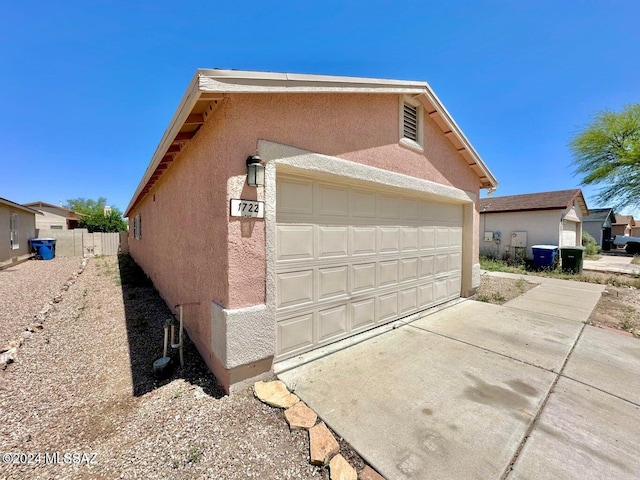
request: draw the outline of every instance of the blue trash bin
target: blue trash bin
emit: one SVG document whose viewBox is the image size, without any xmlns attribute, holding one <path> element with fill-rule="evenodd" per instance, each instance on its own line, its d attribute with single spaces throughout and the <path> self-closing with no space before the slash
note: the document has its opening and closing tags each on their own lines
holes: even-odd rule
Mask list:
<svg viewBox="0 0 640 480">
<path fill-rule="evenodd" d="M 551 269 L 555 268 L 558 258 L 559 247 L 554 245 L 533 245 L 532 248 L 534 259 L 534 265 L 539 268 L 546 268 Z"/>
<path fill-rule="evenodd" d="M 52 238 L 39 238 L 35 239 L 30 239 L 29 241 L 39 257 L 44 260 L 52 260 L 55 256 L 55 246 L 56 240 Z"/>
</svg>

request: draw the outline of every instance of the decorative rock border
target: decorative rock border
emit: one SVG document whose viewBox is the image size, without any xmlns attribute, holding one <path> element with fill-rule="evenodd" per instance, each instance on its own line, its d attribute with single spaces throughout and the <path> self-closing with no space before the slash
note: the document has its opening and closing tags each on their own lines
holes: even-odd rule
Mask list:
<svg viewBox="0 0 640 480">
<path fill-rule="evenodd" d="M 310 450 L 310 464 L 328 466 L 331 480 L 384 480 L 386 480 L 368 465 L 361 471 L 359 477 L 356 471 L 343 456 L 339 453 L 340 449 L 339 444 L 331 432 L 322 421 L 317 424 L 318 415 L 295 395 L 289 391 L 282 381 L 277 380 L 268 382 L 261 381 L 254 384 L 254 395 L 262 402 L 273 407 L 285 409 L 284 414 L 291 430 L 298 429 L 308 430 Z"/>
<path fill-rule="evenodd" d="M 17 357 L 19 348 L 27 341 L 32 338 L 35 332 L 40 331 L 44 329 L 44 324 L 48 317 L 51 309 L 54 304 L 59 303 L 63 300 L 63 295 L 76 281 L 78 276 L 82 274 L 88 262 L 88 258 L 83 258 L 79 269 L 70 275 L 67 280 L 62 286 L 59 293 L 54 296 L 51 301 L 47 302 L 39 312 L 34 315 L 32 323 L 26 327 L 18 339 L 9 341 L 8 344 L 0 349 L 0 370 L 5 370 L 7 366 L 15 362 Z"/>
</svg>

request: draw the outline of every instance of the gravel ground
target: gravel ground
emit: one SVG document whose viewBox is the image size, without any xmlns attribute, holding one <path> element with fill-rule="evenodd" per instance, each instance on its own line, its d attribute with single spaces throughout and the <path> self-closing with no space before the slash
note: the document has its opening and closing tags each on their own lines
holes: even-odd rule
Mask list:
<svg viewBox="0 0 640 480">
<path fill-rule="evenodd" d="M 17 338 L 24 329 L 31 324 L 33 317 L 42 307 L 46 303 L 52 299 L 73 272 L 79 268 L 81 260 L 77 258 L 58 258 L 47 261 L 41 261 L 31 260 L 6 269 L 0 270 L 0 347 Z"/>
<path fill-rule="evenodd" d="M 32 455 L 30 465 L 0 465 L 0 478 L 95 478 L 328 479 L 327 469 L 309 465 L 308 437 L 306 432 L 290 431 L 281 411 L 264 405 L 253 397 L 251 388 L 226 397 L 188 340 L 185 349 L 186 368 L 176 370 L 171 377 L 161 382 L 153 380 L 151 364 L 162 355 L 163 322 L 170 315 L 163 302 L 138 268 L 127 258 L 106 257 L 92 259 L 74 284 L 64 293 L 62 302 L 53 304 L 43 330 L 35 333 L 19 350 L 16 362 L 0 373 L 0 453 L 19 452 Z M 7 318 L 14 319 L 19 315 L 30 315 L 56 294 L 73 267 L 79 267 L 79 260 L 60 262 L 58 258 L 55 262 L 36 262 L 15 268 L 26 278 L 17 285 L 2 282 L 0 297 L 13 299 L 5 305 Z M 363 467 L 362 460 L 343 442 L 341 453 L 359 469 Z M 47 274 L 51 284 L 34 297 L 31 284 L 42 283 Z M 47 456 L 59 453 L 57 464 L 46 464 Z M 14 322 L 5 329 L 10 332 L 21 329 L 21 322 Z M 65 464 L 66 459 L 79 460 L 81 464 Z M 53 272 L 40 273 L 51 265 Z M 24 291 L 7 294 L 12 289 Z"/>
</svg>

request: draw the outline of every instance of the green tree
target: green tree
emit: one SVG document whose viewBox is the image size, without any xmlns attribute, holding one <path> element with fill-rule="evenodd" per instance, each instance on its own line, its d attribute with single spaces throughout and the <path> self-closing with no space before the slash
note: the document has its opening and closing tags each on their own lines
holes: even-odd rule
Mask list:
<svg viewBox="0 0 640 480">
<path fill-rule="evenodd" d="M 79 220 L 79 228 L 87 228 L 90 233 L 97 232 L 122 232 L 127 231 L 127 224 L 122 215 L 121 211 L 115 207 L 110 207 L 110 211 L 105 211 L 105 207 L 108 206 L 106 197 L 100 197 L 96 200 L 82 198 L 68 199 L 64 207 L 84 215 Z"/>
<path fill-rule="evenodd" d="M 619 208 L 627 206 L 640 206 L 640 104 L 627 105 L 619 112 L 605 111 L 597 113 L 591 123 L 573 138 L 570 144 L 574 159 L 575 174 L 582 176 L 581 185 L 602 185 L 598 195 L 598 200 L 606 204 L 610 203 Z"/>
</svg>

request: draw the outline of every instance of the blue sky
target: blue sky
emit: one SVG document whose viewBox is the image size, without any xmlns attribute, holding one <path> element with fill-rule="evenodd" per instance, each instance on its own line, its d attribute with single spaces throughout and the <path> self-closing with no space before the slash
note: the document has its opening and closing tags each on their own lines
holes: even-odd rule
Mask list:
<svg viewBox="0 0 640 480">
<path fill-rule="evenodd" d="M 224 1 L 25 1 L 0 3 L 0 136 L 2 140 L 0 196 L 22 203 L 39 200 L 55 203 L 78 197 L 107 197 L 111 204 L 124 211 L 196 68 L 226 68 L 421 80 L 427 80 L 500 182 L 496 196 L 579 187 L 579 179 L 573 176 L 568 141 L 597 111 L 640 102 L 640 27 L 640 3 L 634 0 L 580 1 L 547 0 L 527 1 L 510 0 L 433 2 L 417 1 L 228 2 Z M 593 188 L 584 189 L 590 207 L 597 207 Z"/>
</svg>

